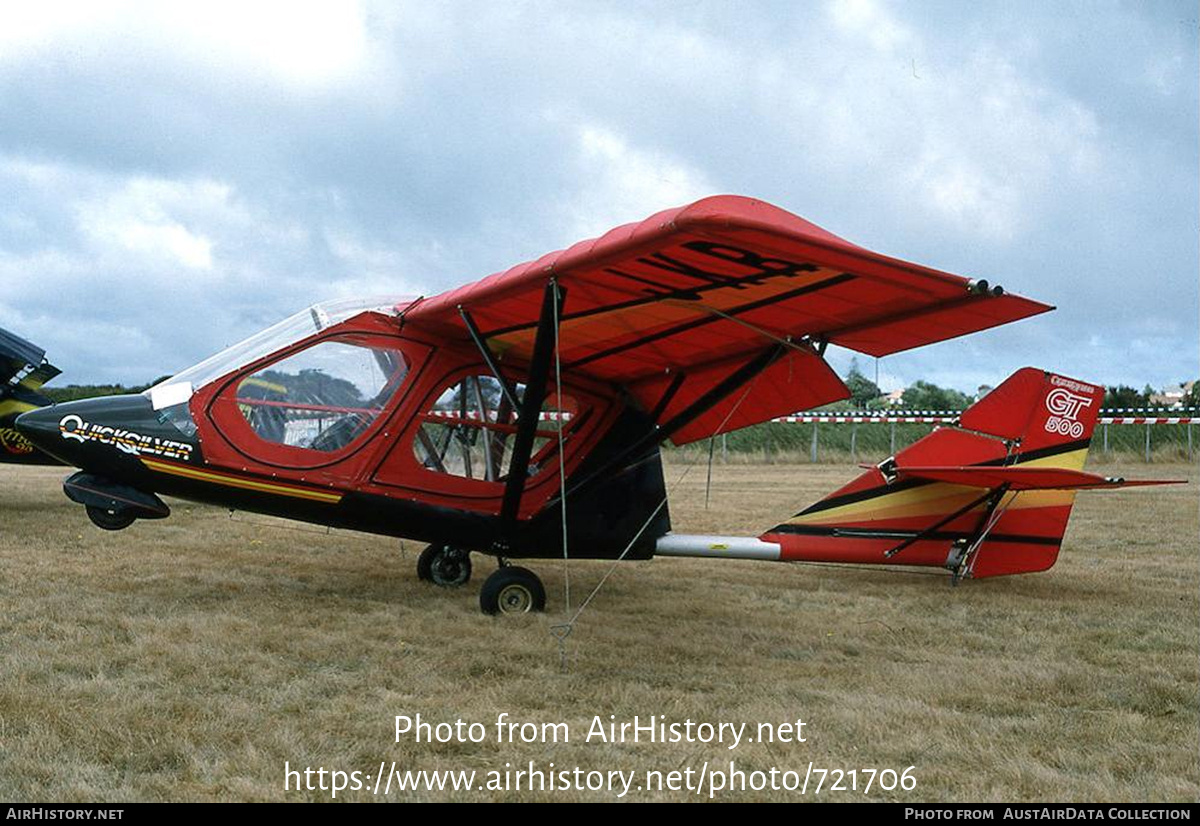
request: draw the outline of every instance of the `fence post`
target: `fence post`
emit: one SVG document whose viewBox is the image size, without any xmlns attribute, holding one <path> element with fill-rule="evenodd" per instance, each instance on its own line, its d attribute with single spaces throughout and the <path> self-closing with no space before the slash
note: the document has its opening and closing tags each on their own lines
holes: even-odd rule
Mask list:
<svg viewBox="0 0 1200 826">
<path fill-rule="evenodd" d="M 1103 428 L 1103 450 L 1105 454 L 1109 454 L 1109 425 L 1104 423 Z"/>
<path fill-rule="evenodd" d="M 1145 460 L 1148 464 L 1151 460 L 1151 425 L 1147 424 L 1146 426 L 1145 447 Z"/>
<path fill-rule="evenodd" d="M 1192 425 L 1190 422 L 1187 426 L 1188 459 L 1190 463 L 1193 459 L 1193 440 Z"/>
<path fill-rule="evenodd" d="M 890 422 L 890 448 L 889 455 L 894 456 L 896 451 L 896 422 Z"/>
<path fill-rule="evenodd" d="M 850 443 L 852 458 L 852 462 L 857 463 L 856 442 L 856 438 L 857 424 L 852 424 L 851 429 L 851 436 Z"/>
<path fill-rule="evenodd" d="M 722 454 L 722 462 L 723 464 L 727 463 L 728 456 L 727 445 L 727 434 L 723 433 L 722 434 L 721 450 Z"/>
<path fill-rule="evenodd" d="M 816 463 L 818 458 L 818 432 L 819 426 L 815 421 L 813 424 L 813 428 L 810 459 L 811 463 Z"/>
</svg>

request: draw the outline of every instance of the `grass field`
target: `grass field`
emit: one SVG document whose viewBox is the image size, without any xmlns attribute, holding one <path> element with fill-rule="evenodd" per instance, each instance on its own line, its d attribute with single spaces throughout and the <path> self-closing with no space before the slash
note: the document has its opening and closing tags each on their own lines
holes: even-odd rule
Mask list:
<svg viewBox="0 0 1200 826">
<path fill-rule="evenodd" d="M 183 503 L 166 522 L 141 522 L 121 533 L 101 532 L 59 491 L 62 469 L 4 467 L 0 482 L 0 800 L 65 801 L 328 799 L 327 792 L 284 792 L 284 764 L 377 774 L 381 760 L 403 769 L 513 769 L 527 766 L 644 772 L 726 767 L 730 758 L 745 770 L 913 768 L 915 790 L 820 793 L 826 800 L 1001 801 L 1192 801 L 1200 797 L 1198 666 L 1200 643 L 1197 468 L 1189 465 L 1104 465 L 1105 474 L 1189 478 L 1190 486 L 1081 495 L 1058 566 L 1044 574 L 950 585 L 947 578 L 917 573 L 762 563 L 662 559 L 619 566 L 565 641 L 565 669 L 551 627 L 563 619 L 563 564 L 536 563 L 550 593 L 547 615 L 493 619 L 478 613 L 478 586 L 492 563 L 476 555 L 476 578 L 463 589 L 444 592 L 416 581 L 416 546 L 358 534 L 325 532 Z M 756 534 L 851 477 L 851 466 L 737 464 L 715 466 L 712 503 L 704 508 L 704 466 L 693 467 L 672 495 L 676 531 Z M 806 743 L 721 745 L 583 742 L 593 716 L 649 716 L 751 724 L 805 720 Z M 395 742 L 393 717 L 418 714 L 431 722 L 476 721 L 489 727 L 482 744 Z M 611 792 L 393 792 L 391 800 L 608 800 Z M 568 723 L 570 743 L 496 743 L 493 722 L 501 711 L 515 721 Z M 599 581 L 608 564 L 575 562 L 568 566 L 575 603 Z M 721 799 L 814 800 L 781 790 L 722 793 Z M 699 799 L 684 792 L 642 790 L 627 800 Z M 684 457 L 674 458 L 667 480 L 679 477 Z M 376 799 L 360 791 L 339 793 L 338 799 Z"/>
</svg>

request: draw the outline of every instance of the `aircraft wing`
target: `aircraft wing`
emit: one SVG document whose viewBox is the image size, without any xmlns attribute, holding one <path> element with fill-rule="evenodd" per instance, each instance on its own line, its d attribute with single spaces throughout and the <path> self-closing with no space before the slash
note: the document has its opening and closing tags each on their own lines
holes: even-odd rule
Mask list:
<svg viewBox="0 0 1200 826">
<path fill-rule="evenodd" d="M 15 418 L 24 412 L 49 404 L 50 400 L 39 391 L 43 384 L 61 372 L 46 360 L 44 350 L 7 330 L 0 329 L 0 463 L 59 464 L 57 460 L 38 450 L 14 428 Z"/>
<path fill-rule="evenodd" d="M 46 362 L 44 350 L 18 336 L 0 328 L 0 386 L 14 387 L 19 385 L 30 391 L 36 391 L 46 382 L 60 373 L 59 369 Z"/>
<path fill-rule="evenodd" d="M 1008 490 L 1053 490 L 1098 489 L 1167 484 L 1185 484 L 1185 480 L 1128 480 L 1118 477 L 1106 477 L 1086 472 L 1063 468 L 1043 467 L 1009 467 L 975 466 L 958 467 L 942 466 L 900 466 L 893 469 L 898 478 L 913 478 L 987 489 L 997 489 L 1006 486 Z"/>
<path fill-rule="evenodd" d="M 877 254 L 848 242 L 795 215 L 761 201 L 735 196 L 716 196 L 655 215 L 415 304 L 404 312 L 405 323 L 436 329 L 440 335 L 464 338 L 468 333 L 459 308 L 467 311 L 500 362 L 530 360 L 544 289 L 552 276 L 566 293 L 559 334 L 562 371 L 624 386 L 662 422 L 704 394 L 732 370 L 782 342 L 786 351 L 767 365 L 748 392 L 738 391 L 671 437 L 679 444 L 848 396 L 849 392 L 820 356 L 827 342 L 878 357 L 1047 312 L 1051 307 L 958 276 Z"/>
</svg>

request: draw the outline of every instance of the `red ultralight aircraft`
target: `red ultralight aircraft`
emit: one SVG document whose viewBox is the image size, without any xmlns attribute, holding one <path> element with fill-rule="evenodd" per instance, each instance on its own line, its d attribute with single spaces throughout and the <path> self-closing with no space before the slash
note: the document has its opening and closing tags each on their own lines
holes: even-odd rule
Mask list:
<svg viewBox="0 0 1200 826">
<path fill-rule="evenodd" d="M 323 524 L 427 541 L 418 575 L 441 585 L 462 585 L 471 575 L 470 551 L 496 556 L 501 563 L 480 591 L 481 608 L 490 613 L 541 610 L 546 596 L 536 574 L 507 562 L 517 558 L 645 559 L 658 554 L 944 566 L 960 577 L 1044 570 L 1054 562 L 1075 488 L 1120 485 L 1080 471 L 1102 389 L 1030 369 L 1021 371 L 963 416 L 962 429 L 941 429 L 757 540 L 672 534 L 658 446 L 666 439 L 683 444 L 847 397 L 849 392 L 822 357 L 830 343 L 878 357 L 1038 314 L 1051 308 L 987 284 L 875 254 L 761 201 L 723 195 L 664 212 L 433 298 L 318 305 L 138 395 L 63 404 L 22 415 L 18 427 L 42 449 L 82 469 L 63 484 L 99 527 L 115 529 L 170 513 L 159 493 Z"/>
</svg>

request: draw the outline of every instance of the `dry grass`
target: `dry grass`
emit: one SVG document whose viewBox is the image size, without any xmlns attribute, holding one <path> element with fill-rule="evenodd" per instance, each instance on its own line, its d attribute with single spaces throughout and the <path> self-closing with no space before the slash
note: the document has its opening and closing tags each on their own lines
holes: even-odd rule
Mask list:
<svg viewBox="0 0 1200 826">
<path fill-rule="evenodd" d="M 824 567 L 663 559 L 620 566 L 567 641 L 569 667 L 564 674 L 550 629 L 563 613 L 562 563 L 534 564 L 548 585 L 551 614 L 493 620 L 477 613 L 478 582 L 492 565 L 476 556 L 477 579 L 460 591 L 440 591 L 415 580 L 415 546 L 349 533 L 323 534 L 178 502 L 173 518 L 115 534 L 98 531 L 57 489 L 62 470 L 6 467 L 0 474 L 0 798 L 65 801 L 322 799 L 322 793 L 283 792 L 283 763 L 374 771 L 382 759 L 409 768 L 503 768 L 504 763 L 665 770 L 734 758 L 743 768 L 916 768 L 916 791 L 870 794 L 873 800 L 1195 800 L 1200 794 L 1198 763 L 1198 523 L 1196 467 L 1130 465 L 1117 473 L 1189 477 L 1190 487 L 1082 495 L 1060 564 L 1049 573 L 948 587 L 947 580 L 924 575 Z M 677 531 L 755 534 L 852 475 L 849 466 L 731 465 L 716 467 L 713 505 L 703 509 L 704 466 L 693 469 L 672 497 Z M 750 722 L 806 719 L 809 743 L 771 746 L 611 745 L 581 742 L 594 714 Z M 393 743 L 392 715 L 489 723 L 503 710 L 515 720 L 569 722 L 574 740 L 554 746 Z M 576 562 L 569 567 L 576 600 L 599 580 L 607 564 Z M 497 799 L 609 799 L 609 794 L 520 793 Z M 781 792 L 728 795 L 728 799 L 798 799 Z M 404 798 L 446 800 L 467 795 L 416 793 Z M 636 799 L 684 799 L 665 791 Z"/>
</svg>

